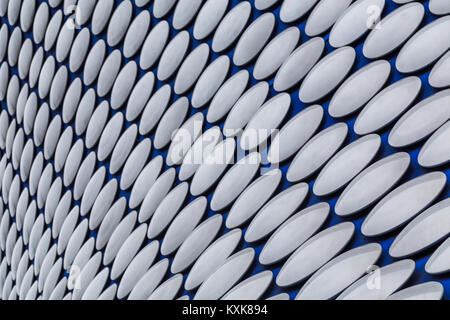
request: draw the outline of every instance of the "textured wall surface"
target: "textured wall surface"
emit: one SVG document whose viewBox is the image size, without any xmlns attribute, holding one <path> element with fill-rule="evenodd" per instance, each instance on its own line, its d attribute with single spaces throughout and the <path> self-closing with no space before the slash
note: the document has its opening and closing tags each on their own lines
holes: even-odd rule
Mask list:
<svg viewBox="0 0 450 320">
<path fill-rule="evenodd" d="M 0 299 L 9 299 L 220 299 L 320 299 L 343 298 L 376 299 L 412 297 L 447 300 L 450 288 L 450 205 L 449 200 L 450 120 L 450 7 L 448 0 L 413 1 L 403 0 L 135 0 L 48 0 L 0 0 L 0 60 Z M 189 163 L 189 155 L 200 154 L 200 141 L 207 141 L 205 155 L 223 155 L 231 161 Z"/>
</svg>

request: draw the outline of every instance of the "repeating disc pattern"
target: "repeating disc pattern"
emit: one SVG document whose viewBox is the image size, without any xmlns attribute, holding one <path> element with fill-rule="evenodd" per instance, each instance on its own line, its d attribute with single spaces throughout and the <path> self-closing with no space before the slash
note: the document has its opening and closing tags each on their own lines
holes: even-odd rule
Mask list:
<svg viewBox="0 0 450 320">
<path fill-rule="evenodd" d="M 445 1 L 353 0 L 178 0 L 109 0 L 89 1 L 3 0 L 0 9 L 0 299 L 425 299 L 450 298 L 450 91 L 450 5 Z"/>
</svg>

